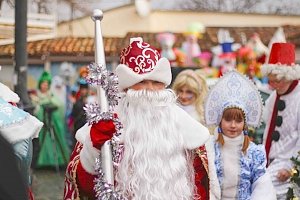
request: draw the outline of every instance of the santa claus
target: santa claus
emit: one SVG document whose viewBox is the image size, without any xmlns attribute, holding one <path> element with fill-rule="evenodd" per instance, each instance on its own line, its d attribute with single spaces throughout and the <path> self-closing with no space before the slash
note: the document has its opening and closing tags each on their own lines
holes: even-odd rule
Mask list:
<svg viewBox="0 0 300 200">
<path fill-rule="evenodd" d="M 123 126 L 120 141 L 124 146 L 115 176 L 115 189 L 128 199 L 146 200 L 151 199 L 194 199 L 199 197 L 196 191 L 192 152 L 207 141 L 209 137 L 208 129 L 191 117 L 183 110 L 176 105 L 176 96 L 172 90 L 165 88 L 171 83 L 171 71 L 169 61 L 165 58 L 161 58 L 159 52 L 140 38 L 131 38 L 130 45 L 121 51 L 120 62 L 116 70 L 119 80 L 119 88 L 121 92 L 121 100 L 116 111 Z M 117 130 L 112 120 L 103 120 L 91 126 L 86 125 L 79 130 L 76 135 L 78 142 L 71 157 L 71 160 L 67 168 L 64 199 L 81 199 L 85 197 L 95 200 L 94 181 L 96 177 L 95 159 L 99 157 L 101 147 L 105 141 L 109 140 Z"/>
</svg>

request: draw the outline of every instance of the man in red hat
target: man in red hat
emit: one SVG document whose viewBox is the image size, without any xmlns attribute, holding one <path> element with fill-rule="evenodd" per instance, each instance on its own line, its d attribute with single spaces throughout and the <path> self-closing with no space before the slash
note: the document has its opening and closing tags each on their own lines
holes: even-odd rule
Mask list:
<svg viewBox="0 0 300 200">
<path fill-rule="evenodd" d="M 115 190 L 128 199 L 146 200 L 151 199 L 193 199 L 195 189 L 192 151 L 205 143 L 209 136 L 208 130 L 176 105 L 176 96 L 171 90 L 165 88 L 171 83 L 171 75 L 170 62 L 165 58 L 161 58 L 157 50 L 148 44 L 142 41 L 142 38 L 132 38 L 129 46 L 121 51 L 120 62 L 116 70 L 119 80 L 119 88 L 122 96 L 117 109 L 118 116 L 123 126 L 120 141 L 124 146 L 115 176 Z M 97 176 L 95 170 L 95 159 L 99 157 L 101 147 L 105 141 L 109 140 L 116 131 L 114 123 L 110 120 L 99 122 L 91 126 L 85 125 L 76 133 L 77 144 L 72 155 L 71 160 L 67 168 L 64 199 L 80 199 L 85 196 L 95 200 L 94 180 Z"/>
<path fill-rule="evenodd" d="M 262 68 L 262 74 L 268 76 L 269 84 L 275 90 L 266 101 L 265 110 L 265 115 L 266 127 L 264 135 L 264 140 L 268 162 L 268 170 L 272 177 L 272 180 L 277 192 L 278 199 L 286 199 L 286 195 L 289 185 L 290 171 L 293 166 L 291 159 L 293 156 L 296 157 L 297 153 L 300 149 L 300 89 L 299 81 L 300 75 L 300 65 L 295 64 L 295 46 L 290 43 L 274 43 L 269 57 L 269 63 L 264 65 Z"/>
</svg>

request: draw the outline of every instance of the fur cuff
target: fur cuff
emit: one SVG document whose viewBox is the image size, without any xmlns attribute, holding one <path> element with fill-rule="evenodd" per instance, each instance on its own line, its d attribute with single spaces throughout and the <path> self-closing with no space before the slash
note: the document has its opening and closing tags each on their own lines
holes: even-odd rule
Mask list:
<svg viewBox="0 0 300 200">
<path fill-rule="evenodd" d="M 214 136 L 212 135 L 211 134 L 209 139 L 205 144 L 205 145 L 207 152 L 208 163 L 209 173 L 209 179 L 210 195 L 210 199 L 213 200 L 220 200 L 221 198 L 221 191 L 218 178 L 217 176 L 216 169 L 214 161 L 215 160 L 214 141 Z"/>
<path fill-rule="evenodd" d="M 92 126 L 87 125 L 89 124 L 87 123 L 79 129 L 77 131 L 75 135 L 76 140 L 81 143 L 84 144 L 85 140 L 86 138 L 87 140 L 87 135 L 89 135 L 91 127 Z"/>
<path fill-rule="evenodd" d="M 26 118 L 22 121 L 16 123 L 9 126 L 8 126 L 1 128 L 1 134 L 12 144 L 14 144 L 21 141 L 26 139 L 30 139 L 37 138 L 42 127 L 43 127 L 43 123 L 41 122 L 35 117 L 29 114 L 27 114 Z"/>
<path fill-rule="evenodd" d="M 101 151 L 97 149 L 92 146 L 91 137 L 90 139 L 90 134 L 87 134 L 85 140 L 83 144 L 83 147 L 80 153 L 80 161 L 84 170 L 90 174 L 94 175 L 96 174 L 95 169 L 95 161 L 97 157 L 98 159 L 100 152 Z"/>
<path fill-rule="evenodd" d="M 252 185 L 252 189 L 251 200 L 273 200 L 277 199 L 276 196 L 276 191 L 272 183 L 272 181 L 270 176 L 267 171 L 266 173 L 257 179 Z"/>
</svg>

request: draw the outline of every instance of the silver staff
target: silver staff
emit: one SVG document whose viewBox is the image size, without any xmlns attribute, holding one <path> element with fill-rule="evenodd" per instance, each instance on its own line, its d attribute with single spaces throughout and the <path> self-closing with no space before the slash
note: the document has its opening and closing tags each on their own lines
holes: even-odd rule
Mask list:
<svg viewBox="0 0 300 200">
<path fill-rule="evenodd" d="M 93 12 L 93 16 L 92 18 L 95 23 L 95 63 L 99 65 L 99 66 L 102 65 L 105 69 L 106 67 L 105 56 L 104 49 L 103 40 L 100 21 L 103 19 L 103 13 L 100 9 L 95 9 Z M 113 163 L 112 152 L 110 141 L 106 141 L 108 142 L 105 142 L 101 149 L 101 153 L 102 169 L 104 173 L 105 178 L 108 183 L 114 185 Z M 101 108 L 101 112 L 108 112 L 109 108 L 107 98 L 103 89 L 103 88 L 98 86 L 97 89 L 97 94 L 99 103 Z"/>
</svg>

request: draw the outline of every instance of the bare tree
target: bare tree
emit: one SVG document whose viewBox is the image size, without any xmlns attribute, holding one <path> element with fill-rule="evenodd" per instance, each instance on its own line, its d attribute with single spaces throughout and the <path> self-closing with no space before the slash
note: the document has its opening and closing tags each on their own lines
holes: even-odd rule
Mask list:
<svg viewBox="0 0 300 200">
<path fill-rule="evenodd" d="M 250 12 L 255 9 L 256 6 L 262 2 L 262 0 L 187 0 L 189 1 L 184 1 L 180 6 L 181 8 L 191 10 L 216 11 L 229 12 Z"/>
<path fill-rule="evenodd" d="M 190 10 L 212 11 L 229 12 L 253 13 L 277 14 L 292 15 L 300 15 L 300 0 L 288 0 L 284 1 L 280 0 L 183 0 L 178 7 L 179 9 Z"/>
<path fill-rule="evenodd" d="M 11 8 L 14 8 L 14 0 L 0 0 L 0 12 L 2 7 L 2 6 L 5 1 Z"/>
<path fill-rule="evenodd" d="M 32 3 L 36 5 L 37 10 L 37 14 L 38 13 L 50 14 L 51 12 L 51 2 L 53 1 L 49 0 L 33 0 Z"/>
<path fill-rule="evenodd" d="M 271 13 L 285 15 L 299 15 L 300 13 L 299 6 L 300 8 L 300 1 L 298 0 L 288 0 L 290 1 L 271 2 L 267 5 L 268 9 L 268 12 Z"/>
<path fill-rule="evenodd" d="M 248 12 L 253 12 L 255 10 L 256 6 L 260 4 L 263 1 L 261 0 L 245 0 L 241 1 L 237 0 L 235 1 L 233 0 L 233 3 L 231 4 L 235 5 L 233 7 L 233 11 L 236 12 L 241 12 L 239 11 Z"/>
</svg>

